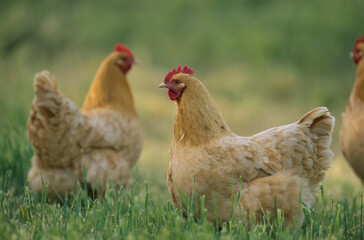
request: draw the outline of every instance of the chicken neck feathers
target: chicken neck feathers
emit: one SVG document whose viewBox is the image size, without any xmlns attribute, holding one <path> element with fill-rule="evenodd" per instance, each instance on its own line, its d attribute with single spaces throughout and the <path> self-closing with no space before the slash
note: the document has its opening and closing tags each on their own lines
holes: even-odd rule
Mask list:
<svg viewBox="0 0 364 240">
<path fill-rule="evenodd" d="M 110 63 L 111 60 L 107 59 L 102 62 L 99 68 L 91 85 L 88 93 L 83 104 L 82 111 L 85 112 L 100 108 L 105 108 L 110 109 L 121 112 L 125 116 L 137 117 L 137 114 L 135 110 L 133 97 L 131 91 L 130 86 L 127 80 L 125 75 L 120 70 Z"/>
</svg>

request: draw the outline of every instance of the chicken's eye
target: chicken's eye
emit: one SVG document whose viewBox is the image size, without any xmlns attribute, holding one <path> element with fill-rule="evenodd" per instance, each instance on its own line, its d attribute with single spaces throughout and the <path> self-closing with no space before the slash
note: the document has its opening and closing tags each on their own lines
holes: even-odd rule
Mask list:
<svg viewBox="0 0 364 240">
<path fill-rule="evenodd" d="M 176 80 L 174 82 L 175 84 L 179 84 L 177 83 L 180 81 Z"/>
</svg>

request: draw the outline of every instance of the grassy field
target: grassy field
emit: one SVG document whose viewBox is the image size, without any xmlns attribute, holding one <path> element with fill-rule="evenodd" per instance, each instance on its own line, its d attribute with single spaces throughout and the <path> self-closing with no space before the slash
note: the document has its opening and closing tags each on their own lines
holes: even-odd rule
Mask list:
<svg viewBox="0 0 364 240">
<path fill-rule="evenodd" d="M 242 239 L 364 239 L 363 215 L 363 186 L 343 159 L 339 147 L 339 131 L 341 124 L 341 116 L 354 81 L 356 68 L 348 56 L 356 38 L 363 33 L 363 2 L 359 0 L 348 1 L 342 0 L 299 1 L 283 0 L 277 2 L 260 0 L 196 1 L 148 1 L 144 0 L 103 2 L 99 1 L 3 1 L 0 11 L 0 227 L 0 239 Z M 175 105 L 169 101 L 166 92 L 157 88 L 166 73 L 180 64 L 187 64 L 195 70 L 195 74 L 209 89 L 227 123 L 237 134 L 246 136 L 268 128 L 296 121 L 306 112 L 318 106 L 327 106 L 336 118 L 332 147 L 335 153 L 334 164 L 323 184 L 323 192 L 317 194 L 316 202 L 310 213 L 306 213 L 303 226 L 293 225 L 286 227 L 278 212 L 274 222 L 248 226 L 237 219 L 218 230 L 204 218 L 194 223 L 191 213 L 185 221 L 171 204 L 166 184 L 166 174 L 169 146 L 171 142 Z M 132 69 L 129 77 L 144 132 L 145 140 L 142 156 L 133 171 L 131 183 L 127 189 L 109 189 L 104 200 L 93 201 L 85 196 L 81 188 L 77 195 L 62 204 L 48 203 L 45 196 L 33 195 L 26 182 L 32 151 L 26 136 L 26 123 L 33 96 L 32 85 L 34 74 L 48 68 L 56 77 L 61 91 L 80 107 L 99 63 L 112 49 L 116 42 L 126 43 L 142 63 Z"/>
</svg>

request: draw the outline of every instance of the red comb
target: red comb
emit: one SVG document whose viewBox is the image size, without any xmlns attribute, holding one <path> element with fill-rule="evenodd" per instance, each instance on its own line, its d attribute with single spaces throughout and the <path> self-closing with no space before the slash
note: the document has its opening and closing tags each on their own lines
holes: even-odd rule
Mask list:
<svg viewBox="0 0 364 240">
<path fill-rule="evenodd" d="M 354 54 L 357 50 L 357 45 L 361 43 L 364 43 L 364 35 L 362 36 L 356 40 L 355 44 L 352 50 L 351 55 L 354 56 Z M 356 65 L 358 65 L 362 58 L 363 57 L 357 58 L 353 57 L 353 59 Z"/>
<path fill-rule="evenodd" d="M 356 40 L 355 45 L 355 46 L 360 43 L 364 43 L 364 35 L 362 36 Z"/>
<path fill-rule="evenodd" d="M 179 65 L 179 68 L 178 66 L 177 71 L 174 67 L 173 70 L 168 73 L 165 77 L 164 82 L 165 83 L 169 82 L 174 75 L 180 73 L 182 73 L 189 74 L 191 77 L 194 73 L 193 69 L 187 67 L 187 65 L 185 65 L 183 69 L 181 69 L 181 65 Z"/>
<path fill-rule="evenodd" d="M 129 55 L 130 58 L 134 59 L 134 57 L 131 51 L 124 45 L 119 43 L 120 44 L 116 44 L 114 48 L 115 51 L 118 52 L 124 52 L 128 55 Z"/>
</svg>

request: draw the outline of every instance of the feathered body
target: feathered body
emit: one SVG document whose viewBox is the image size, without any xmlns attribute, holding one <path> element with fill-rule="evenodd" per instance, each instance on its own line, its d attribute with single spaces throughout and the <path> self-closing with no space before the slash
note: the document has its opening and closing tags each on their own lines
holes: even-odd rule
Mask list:
<svg viewBox="0 0 364 240">
<path fill-rule="evenodd" d="M 44 71 L 36 75 L 34 85 L 35 96 L 27 125 L 28 131 L 28 138 L 34 149 L 33 165 L 28 176 L 28 180 L 33 190 L 42 192 L 44 184 L 49 183 L 48 193 L 50 198 L 57 199 L 57 195 L 64 196 L 74 190 L 78 181 L 82 186 L 86 177 L 89 190 L 93 189 L 96 195 L 104 193 L 107 180 L 117 187 L 126 185 L 129 177 L 129 170 L 136 162 L 140 154 L 142 146 L 142 134 L 137 115 L 135 110 L 130 87 L 123 71 L 132 59 L 129 55 L 119 51 L 115 51 L 102 62 L 91 86 L 81 111 L 57 89 L 56 81 L 48 71 Z"/>
<path fill-rule="evenodd" d="M 232 132 L 225 122 L 208 91 L 200 81 L 178 70 L 171 78 L 160 85 L 174 92 L 178 97 L 173 99 L 177 102 L 177 111 L 174 124 L 174 136 L 171 148 L 167 179 L 171 198 L 176 207 L 180 207 L 179 202 L 186 208 L 186 203 L 181 200 L 181 191 L 191 199 L 194 190 L 195 208 L 199 209 L 199 200 L 201 196 L 206 195 L 205 205 L 208 220 L 213 222 L 222 221 L 229 221 L 233 212 L 238 217 L 243 218 L 250 214 L 254 214 L 259 218 L 265 210 L 272 212 L 275 205 L 283 210 L 287 221 L 291 222 L 300 215 L 299 197 L 308 207 L 314 201 L 313 195 L 332 163 L 333 153 L 329 147 L 334 123 L 334 119 L 324 107 L 315 109 L 305 115 L 296 123 L 270 129 L 250 137 L 244 137 L 238 136 Z M 241 199 L 232 211 L 232 191 L 236 199 L 240 192 Z M 199 213 L 198 209 L 195 214 Z"/>
<path fill-rule="evenodd" d="M 362 61 L 362 57 L 364 54 L 364 37 L 357 40 L 352 53 L 354 60 L 358 67 L 357 68 L 356 80 L 353 89 L 349 98 L 343 118 L 340 134 L 340 141 L 343 154 L 350 165 L 356 174 L 364 184 L 364 61 Z"/>
</svg>

